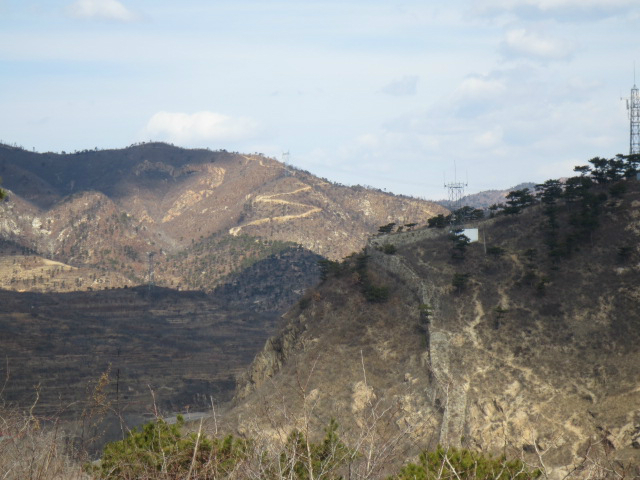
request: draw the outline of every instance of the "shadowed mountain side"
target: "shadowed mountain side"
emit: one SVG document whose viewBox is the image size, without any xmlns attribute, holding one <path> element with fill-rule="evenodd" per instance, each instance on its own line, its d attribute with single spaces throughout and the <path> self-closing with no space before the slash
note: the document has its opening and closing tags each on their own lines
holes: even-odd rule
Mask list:
<svg viewBox="0 0 640 480">
<path fill-rule="evenodd" d="M 486 243 L 471 243 L 461 254 L 454 240 L 443 230 L 422 230 L 376 237 L 365 252 L 327 269 L 327 279 L 286 315 L 287 324 L 279 334 L 268 341 L 238 385 L 234 408 L 225 419 L 243 433 L 279 438 L 292 427 L 311 422 L 317 432 L 334 416 L 345 430 L 344 436 L 362 438 L 363 432 L 378 431 L 381 439 L 396 439 L 408 453 L 438 443 L 522 457 L 532 464 L 544 465 L 551 478 L 580 478 L 582 469 L 611 462 L 640 465 L 640 380 L 640 184 L 636 181 L 623 181 L 625 188 L 611 187 L 616 196 L 608 197 L 607 185 L 594 187 L 593 194 L 586 195 L 591 211 L 578 201 L 561 201 L 555 209 L 535 205 L 519 215 L 501 216 L 478 224 Z"/>
<path fill-rule="evenodd" d="M 3 356 L 1 370 L 7 380 L 2 396 L 4 401 L 26 407 L 34 401 L 38 389 L 39 397 L 35 411 L 48 416 L 61 411 L 64 418 L 77 418 L 90 401 L 102 373 L 109 372 L 105 395 L 109 405 L 131 415 L 153 412 L 153 399 L 149 390 L 154 390 L 156 403 L 164 411 L 182 410 L 188 406 L 193 410 L 208 408 L 212 396 L 217 403 L 231 398 L 236 375 L 246 367 L 265 340 L 273 331 L 278 315 L 274 313 L 258 313 L 231 309 L 201 292 L 179 292 L 157 287 L 150 291 L 145 287 L 94 292 L 54 293 L 19 293 L 0 290 L 0 332 L 0 350 Z"/>
<path fill-rule="evenodd" d="M 249 309 L 255 311 L 275 311 L 284 312 L 293 306 L 307 289 L 315 286 L 320 278 L 320 269 L 318 263 L 321 257 L 300 247 L 291 247 L 272 255 L 225 279 L 227 283 L 216 288 L 210 295 L 231 308 L 242 309 Z"/>
</svg>

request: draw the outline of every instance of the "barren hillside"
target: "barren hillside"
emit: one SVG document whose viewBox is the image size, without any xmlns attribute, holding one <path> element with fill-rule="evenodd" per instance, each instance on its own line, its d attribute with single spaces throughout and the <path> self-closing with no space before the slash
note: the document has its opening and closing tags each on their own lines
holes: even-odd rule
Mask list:
<svg viewBox="0 0 640 480">
<path fill-rule="evenodd" d="M 85 151 L 71 154 L 37 153 L 0 145 L 0 174 L 9 197 L 0 206 L 0 238 L 39 256 L 77 268 L 91 268 L 73 288 L 84 289 L 141 284 L 147 280 L 149 252 L 154 254 L 155 282 L 168 287 L 211 290 L 225 281 L 225 277 L 273 254 L 298 244 L 314 253 L 337 260 L 363 247 L 368 236 L 387 223 L 424 223 L 430 216 L 447 211 L 436 204 L 358 187 L 347 187 L 334 184 L 261 155 L 243 155 L 224 151 L 186 150 L 165 144 L 149 143 L 119 150 Z M 4 288 L 25 289 L 24 280 L 30 273 L 0 270 L 1 276 L 10 277 Z M 50 282 L 36 283 L 39 290 L 69 290 L 69 282 L 53 271 Z M 10 265 L 30 263 L 33 259 L 11 258 Z"/>
<path fill-rule="evenodd" d="M 375 431 L 381 448 L 395 438 L 407 453 L 438 443 L 507 454 L 544 467 L 550 478 L 585 478 L 596 466 L 622 472 L 622 465 L 640 465 L 640 366 L 640 247 L 640 183 L 625 180 L 612 187 L 598 186 L 587 196 L 589 207 L 577 200 L 560 202 L 554 209 L 534 205 L 518 215 L 506 215 L 477 224 L 485 243 L 473 243 L 461 249 L 447 231 L 432 229 L 376 237 L 364 252 L 340 264 L 328 265 L 325 281 L 287 314 L 288 324 L 279 335 L 269 340 L 239 384 L 235 407 L 226 419 L 242 432 L 276 437 L 288 427 L 311 421 L 319 431 L 334 416 L 349 437 L 362 438 L 363 432 Z"/>
</svg>

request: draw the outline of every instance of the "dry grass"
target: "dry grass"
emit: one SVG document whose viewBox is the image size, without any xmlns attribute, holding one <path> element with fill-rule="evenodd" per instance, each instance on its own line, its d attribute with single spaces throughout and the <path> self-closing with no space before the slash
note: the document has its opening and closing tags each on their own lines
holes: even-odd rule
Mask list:
<svg viewBox="0 0 640 480">
<path fill-rule="evenodd" d="M 70 440 L 55 422 L 51 425 L 46 425 L 40 420 L 34 417 L 31 412 L 23 412 L 12 408 L 0 407 L 0 480 L 78 480 L 91 478 L 82 472 L 80 459 L 72 449 Z"/>
</svg>

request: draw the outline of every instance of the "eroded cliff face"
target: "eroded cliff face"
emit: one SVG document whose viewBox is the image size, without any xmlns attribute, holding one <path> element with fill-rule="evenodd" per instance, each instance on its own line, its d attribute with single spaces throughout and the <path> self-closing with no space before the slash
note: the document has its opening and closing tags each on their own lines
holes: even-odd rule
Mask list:
<svg viewBox="0 0 640 480">
<path fill-rule="evenodd" d="M 561 255 L 549 249 L 548 219 L 539 206 L 527 210 L 519 216 L 502 217 L 479 224 L 483 243 L 469 244 L 461 260 L 452 258 L 452 241 L 446 232 L 411 232 L 377 237 L 367 249 L 368 260 L 354 258 L 286 315 L 289 322 L 282 335 L 270 341 L 240 383 L 228 421 L 241 431 L 256 434 L 267 431 L 276 438 L 279 432 L 310 418 L 320 426 L 336 416 L 347 436 L 359 436 L 377 414 L 384 418 L 387 435 L 400 437 L 409 452 L 440 443 L 520 457 L 545 469 L 550 478 L 583 478 L 599 469 L 640 464 L 640 236 L 638 231 L 640 188 L 634 181 L 622 198 L 608 200 L 598 219 L 598 227 L 588 232 L 577 233 L 573 205 L 560 206 L 556 237 L 567 244 Z M 385 303 L 368 303 L 362 295 L 364 283 L 388 287 L 389 298 Z M 381 253 L 383 244 L 395 244 L 396 254 Z M 455 274 L 460 281 L 452 285 Z"/>
</svg>

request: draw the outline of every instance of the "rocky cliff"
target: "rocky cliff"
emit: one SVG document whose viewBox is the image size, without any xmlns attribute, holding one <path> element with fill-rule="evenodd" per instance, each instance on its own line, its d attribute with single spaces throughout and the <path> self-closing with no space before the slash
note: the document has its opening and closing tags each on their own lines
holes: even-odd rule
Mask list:
<svg viewBox="0 0 640 480">
<path fill-rule="evenodd" d="M 622 472 L 640 463 L 640 351 L 637 344 L 640 339 L 640 186 L 637 181 L 624 181 L 624 194 L 609 195 L 606 186 L 597 187 L 591 199 L 600 203 L 586 222 L 584 207 L 575 202 L 561 202 L 553 211 L 537 205 L 518 215 L 503 216 L 477 224 L 481 241 L 460 249 L 448 232 L 435 230 L 393 234 L 376 238 L 364 252 L 330 269 L 327 280 L 287 314 L 288 324 L 279 336 L 270 339 L 238 386 L 235 409 L 226 418 L 242 432 L 279 434 L 274 425 L 294 426 L 309 420 L 321 426 L 336 416 L 348 435 L 361 438 L 363 431 L 378 430 L 381 447 L 393 438 L 409 452 L 438 443 L 507 454 L 541 467 L 550 478 L 584 478 L 597 472 Z"/>
</svg>

